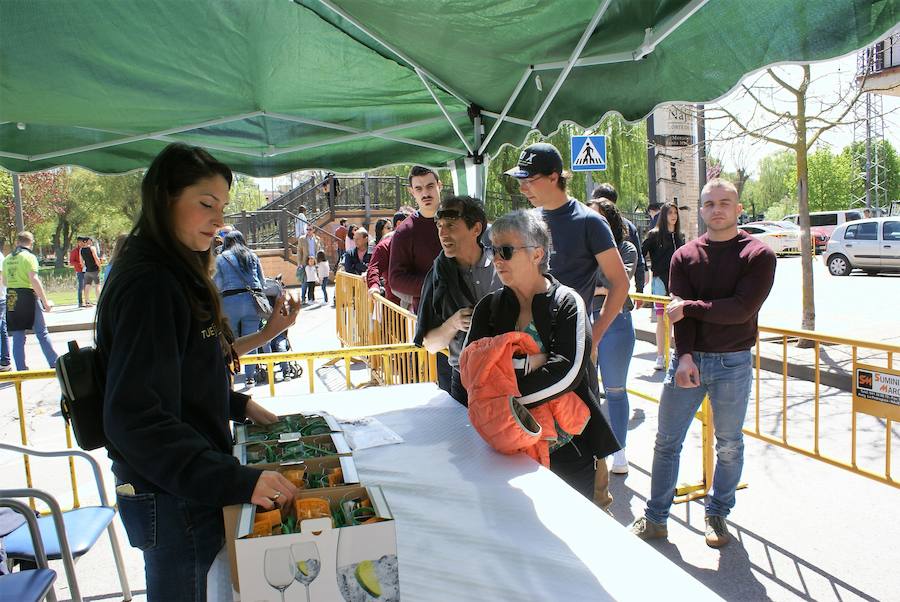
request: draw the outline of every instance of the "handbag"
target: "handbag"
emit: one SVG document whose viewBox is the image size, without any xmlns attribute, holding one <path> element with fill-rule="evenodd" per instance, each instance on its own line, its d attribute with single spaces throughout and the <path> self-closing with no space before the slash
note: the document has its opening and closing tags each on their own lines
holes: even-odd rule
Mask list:
<svg viewBox="0 0 900 602">
<path fill-rule="evenodd" d="M 89 451 L 105 446 L 107 442 L 103 427 L 103 416 L 104 380 L 98 351 L 91 347 L 79 348 L 76 341 L 69 341 L 68 346 L 69 351 L 57 358 L 56 371 L 62 394 L 61 399 L 61 409 L 63 417 L 70 426 L 80 447 L 84 450 Z"/>
<path fill-rule="evenodd" d="M 272 313 L 272 308 L 265 294 L 259 289 L 253 289 L 250 285 L 249 281 L 245 281 L 245 290 L 250 293 L 257 316 L 262 319 L 268 319 Z M 235 265 L 235 270 L 243 276 L 243 273 L 238 265 Z M 223 259 L 230 264 L 231 263 L 226 256 L 222 255 Z"/>
</svg>

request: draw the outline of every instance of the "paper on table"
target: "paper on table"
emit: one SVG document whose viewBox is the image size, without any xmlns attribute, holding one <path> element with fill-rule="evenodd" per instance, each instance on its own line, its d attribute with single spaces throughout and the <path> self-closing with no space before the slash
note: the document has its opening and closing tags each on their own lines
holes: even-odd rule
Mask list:
<svg viewBox="0 0 900 602">
<path fill-rule="evenodd" d="M 340 424 L 344 430 L 344 435 L 354 450 L 364 449 L 399 443 L 403 443 L 403 438 L 376 419 L 371 416 L 352 420 L 339 420 Z"/>
</svg>

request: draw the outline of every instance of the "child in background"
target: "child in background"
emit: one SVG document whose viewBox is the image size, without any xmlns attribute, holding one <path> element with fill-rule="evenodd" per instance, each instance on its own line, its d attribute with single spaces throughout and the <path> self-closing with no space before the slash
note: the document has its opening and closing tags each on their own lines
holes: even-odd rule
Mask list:
<svg viewBox="0 0 900 602">
<path fill-rule="evenodd" d="M 305 268 L 306 281 L 303 286 L 303 290 L 301 294 L 301 298 L 306 298 L 311 303 L 315 301 L 315 289 L 319 279 L 318 274 L 318 270 L 315 257 L 311 256 L 307 258 L 307 265 Z M 308 291 L 308 298 L 306 294 Z"/>
<path fill-rule="evenodd" d="M 325 252 L 320 250 L 317 254 L 316 261 L 317 259 L 317 271 L 325 303 L 328 303 L 327 286 L 329 281 L 330 271 L 330 265 L 326 258 Z"/>
</svg>

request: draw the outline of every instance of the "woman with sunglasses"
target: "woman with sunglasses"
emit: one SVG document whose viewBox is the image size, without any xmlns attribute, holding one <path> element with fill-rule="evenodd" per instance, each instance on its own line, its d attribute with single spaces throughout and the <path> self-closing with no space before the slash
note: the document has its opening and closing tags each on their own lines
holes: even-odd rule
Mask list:
<svg viewBox="0 0 900 602">
<path fill-rule="evenodd" d="M 573 436 L 562 434 L 550 448 L 550 468 L 566 482 L 589 499 L 593 500 L 595 464 L 620 448 L 600 409 L 597 374 L 591 360 L 592 343 L 590 325 L 583 300 L 574 290 L 561 284 L 549 274 L 550 234 L 545 222 L 533 211 L 516 211 L 505 215 L 494 222 L 490 231 L 495 268 L 504 287 L 482 299 L 475 307 L 465 345 L 485 337 L 491 337 L 514 331 L 524 332 L 532 337 L 541 351 L 524 359 L 522 367 L 516 369 L 516 379 L 521 395 L 517 400 L 525 407 L 534 407 L 572 391 L 586 404 L 590 412 L 590 419 L 582 434 Z"/>
</svg>

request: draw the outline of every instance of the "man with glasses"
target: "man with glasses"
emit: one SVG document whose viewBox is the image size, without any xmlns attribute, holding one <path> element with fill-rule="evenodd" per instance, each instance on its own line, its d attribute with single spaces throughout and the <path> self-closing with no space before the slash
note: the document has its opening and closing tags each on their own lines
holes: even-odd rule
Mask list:
<svg viewBox="0 0 900 602">
<path fill-rule="evenodd" d="M 492 252 L 481 244 L 481 237 L 487 225 L 486 215 L 481 202 L 469 196 L 455 196 L 442 201 L 435 216 L 435 221 L 442 250 L 425 280 L 419 304 L 417 326 L 414 342 L 434 354 L 449 347 L 449 364 L 452 369 L 450 395 L 463 405 L 467 405 L 468 396 L 460 381 L 459 358 L 469 328 L 474 307 L 481 298 L 503 287 L 494 269 Z"/>
<path fill-rule="evenodd" d="M 504 173 L 518 179 L 521 191 L 531 204 L 540 211 L 551 232 L 550 272 L 560 282 L 574 289 L 583 299 L 588 315 L 592 315 L 592 303 L 598 280 L 598 266 L 609 282 L 608 293 L 592 326 L 592 355 L 596 355 L 597 344 L 620 311 L 628 294 L 629 280 L 609 226 L 604 218 L 567 194 L 562 157 L 552 144 L 538 143 L 525 148 L 520 155 L 517 166 Z M 608 470 L 604 459 L 596 458 L 595 503 L 606 509 L 613 503 L 608 490 Z M 597 387 L 599 397 L 599 386 L 595 377 L 591 387 Z"/>
</svg>

